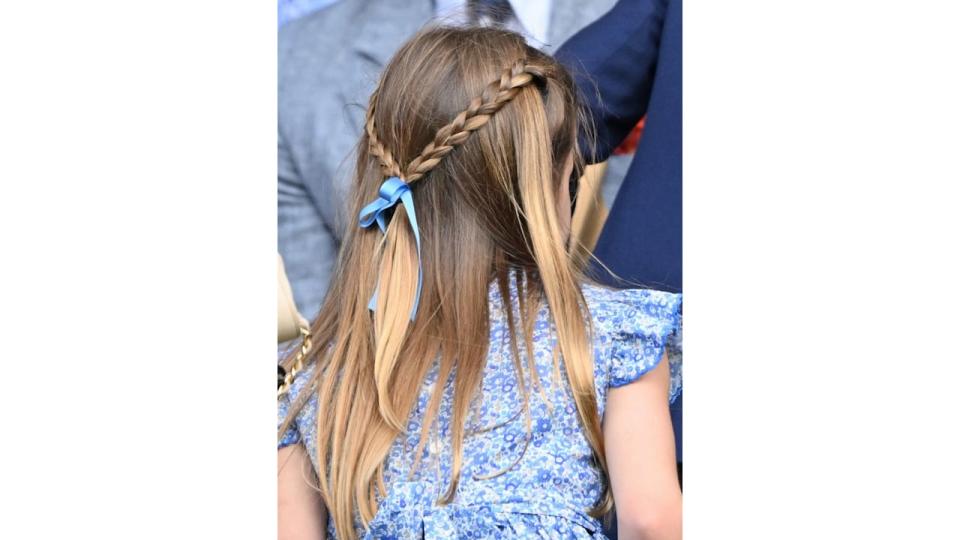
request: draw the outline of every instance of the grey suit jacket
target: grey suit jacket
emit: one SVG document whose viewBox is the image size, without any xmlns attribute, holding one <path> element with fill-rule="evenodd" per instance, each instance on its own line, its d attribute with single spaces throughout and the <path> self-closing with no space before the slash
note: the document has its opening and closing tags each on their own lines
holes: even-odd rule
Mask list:
<svg viewBox="0 0 960 540">
<path fill-rule="evenodd" d="M 336 4 L 285 25 L 280 31 L 278 45 L 278 222 L 279 250 L 284 260 L 297 305 L 303 315 L 312 318 L 318 311 L 330 279 L 344 227 L 355 226 L 355 216 L 345 216 L 351 178 L 355 167 L 355 148 L 361 134 L 367 101 L 381 70 L 399 46 L 433 18 L 434 0 L 341 0 Z M 549 28 L 550 42 L 543 50 L 550 53 L 569 37 L 610 9 L 615 0 L 554 0 Z"/>
</svg>

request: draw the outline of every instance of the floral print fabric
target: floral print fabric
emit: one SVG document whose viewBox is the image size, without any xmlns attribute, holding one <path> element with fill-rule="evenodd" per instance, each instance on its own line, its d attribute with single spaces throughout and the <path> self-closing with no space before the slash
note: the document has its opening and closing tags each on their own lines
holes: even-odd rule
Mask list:
<svg viewBox="0 0 960 540">
<path fill-rule="evenodd" d="M 534 355 L 541 388 L 530 392 L 528 422 L 510 349 L 505 307 L 517 308 L 513 289 L 510 302 L 504 302 L 496 286 L 490 287 L 490 348 L 483 383 L 466 429 L 460 482 L 453 502 L 444 506 L 436 503 L 449 484 L 452 459 L 451 445 L 452 385 L 446 385 L 438 417 L 432 426 L 420 467 L 409 477 L 428 400 L 439 375 L 436 366 L 428 373 L 404 434 L 395 442 L 385 463 L 384 477 L 389 493 L 379 501 L 378 512 L 367 528 L 355 523 L 360 539 L 482 539 L 495 538 L 604 539 L 600 522 L 587 514 L 603 492 L 604 481 L 582 429 L 563 369 L 555 370 L 553 352 L 556 341 L 546 308 L 541 309 L 534 331 Z M 670 401 L 678 396 L 681 384 L 680 295 L 650 290 L 614 290 L 586 284 L 582 288 L 592 316 L 595 388 L 600 414 L 604 409 L 608 389 L 631 383 L 658 364 L 667 351 L 671 377 Z M 316 454 L 316 400 L 314 396 L 297 416 L 292 427 L 282 436 L 279 447 L 302 442 L 313 460 Z M 295 379 L 288 394 L 279 400 L 279 422 L 286 417 L 289 404 L 301 391 L 312 370 L 309 366 Z M 332 539 L 337 537 L 331 521 L 328 531 Z M 529 373 L 523 373 L 528 389 L 532 379 Z"/>
</svg>

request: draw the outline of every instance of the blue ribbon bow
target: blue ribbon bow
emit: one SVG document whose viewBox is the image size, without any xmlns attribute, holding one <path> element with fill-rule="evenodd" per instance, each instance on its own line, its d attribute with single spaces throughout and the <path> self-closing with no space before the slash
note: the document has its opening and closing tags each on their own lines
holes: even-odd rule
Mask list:
<svg viewBox="0 0 960 540">
<path fill-rule="evenodd" d="M 413 199 L 409 185 L 398 177 L 393 176 L 386 179 L 382 184 L 379 190 L 379 198 L 365 206 L 361 211 L 359 217 L 359 223 L 362 228 L 369 228 L 375 221 L 384 235 L 388 221 L 387 210 L 394 207 L 398 202 L 403 202 L 416 241 L 418 260 L 418 279 L 415 298 L 410 317 L 411 321 L 415 319 L 420 299 L 423 275 L 421 253 L 421 243 L 420 236 Z M 368 309 L 375 311 L 379 285 L 368 303 Z"/>
</svg>

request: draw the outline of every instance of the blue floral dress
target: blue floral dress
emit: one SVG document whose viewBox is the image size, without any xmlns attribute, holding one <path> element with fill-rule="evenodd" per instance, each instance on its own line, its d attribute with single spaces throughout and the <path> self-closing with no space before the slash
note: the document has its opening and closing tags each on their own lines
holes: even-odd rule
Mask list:
<svg viewBox="0 0 960 540">
<path fill-rule="evenodd" d="M 496 286 L 490 288 L 490 347 L 481 392 L 466 430 L 461 477 L 454 502 L 440 506 L 436 502 L 448 485 L 452 459 L 450 444 L 452 400 L 452 386 L 445 388 L 438 417 L 431 429 L 423 461 L 411 479 L 409 473 L 422 428 L 421 422 L 438 375 L 436 367 L 428 373 L 405 434 L 398 437 L 387 458 L 383 474 L 389 493 L 379 501 L 378 511 L 367 528 L 356 522 L 357 536 L 366 539 L 484 539 L 503 538 L 542 539 L 605 539 L 600 522 L 587 513 L 599 500 L 604 482 L 582 430 L 566 378 L 555 371 L 552 355 L 555 340 L 545 307 L 540 312 L 534 335 L 534 355 L 543 392 L 530 392 L 530 430 L 527 426 L 510 351 L 504 302 Z M 679 394 L 681 380 L 680 317 L 680 295 L 650 290 L 613 290 L 587 284 L 582 286 L 593 320 L 596 398 L 602 416 L 609 388 L 629 384 L 657 365 L 667 350 L 671 377 L 670 402 Z M 279 442 L 279 447 L 302 442 L 313 460 L 316 454 L 316 396 L 308 402 Z M 289 404 L 302 390 L 312 368 L 308 367 L 296 378 L 289 391 L 279 402 L 279 422 L 285 418 Z M 329 538 L 338 538 L 331 519 L 328 525 Z"/>
</svg>

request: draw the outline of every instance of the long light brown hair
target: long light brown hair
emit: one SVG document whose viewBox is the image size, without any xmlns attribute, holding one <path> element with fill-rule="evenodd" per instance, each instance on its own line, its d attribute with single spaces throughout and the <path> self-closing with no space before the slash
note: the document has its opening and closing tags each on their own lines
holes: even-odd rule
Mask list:
<svg viewBox="0 0 960 540">
<path fill-rule="evenodd" d="M 532 338 L 536 314 L 544 302 L 548 306 L 563 364 L 585 433 L 600 467 L 606 471 L 602 434 L 594 391 L 589 316 L 580 287 L 581 272 L 569 254 L 557 211 L 562 172 L 569 155 L 576 154 L 579 111 L 573 79 L 555 60 L 527 45 L 520 35 L 499 29 L 433 27 L 420 32 L 395 54 L 370 98 L 353 187 L 352 216 L 377 196 L 381 182 L 392 175 L 410 184 L 421 233 L 423 285 L 416 319 L 410 320 L 418 274 L 418 256 L 406 209 L 396 208 L 383 235 L 378 229 L 353 226 L 346 233 L 330 289 L 311 331 L 315 340 L 309 357 L 316 367 L 279 432 L 283 434 L 310 395 L 318 395 L 317 456 L 318 488 L 340 534 L 353 539 L 355 512 L 365 525 L 376 514 L 377 494 L 386 495 L 382 466 L 392 444 L 404 431 L 428 369 L 439 361 L 439 381 L 431 395 L 416 454 L 418 463 L 431 424 L 436 418 L 445 382 L 453 384 L 452 480 L 440 503 L 452 501 L 460 477 L 465 426 L 470 406 L 482 380 L 489 345 L 488 292 L 492 282 L 510 299 L 509 280 L 516 280 L 520 318 L 506 310 L 519 387 L 529 419 L 529 395 L 539 385 L 533 365 Z M 608 489 L 593 512 L 605 512 L 612 502 Z M 379 290 L 373 313 L 366 306 L 375 290 Z"/>
</svg>

